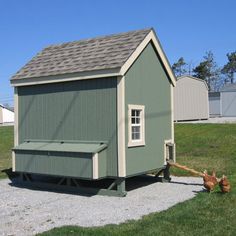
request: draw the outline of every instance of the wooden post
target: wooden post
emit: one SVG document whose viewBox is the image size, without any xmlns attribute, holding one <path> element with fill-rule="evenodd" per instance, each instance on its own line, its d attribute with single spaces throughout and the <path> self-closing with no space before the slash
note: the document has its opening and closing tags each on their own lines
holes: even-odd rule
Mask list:
<svg viewBox="0 0 236 236">
<path fill-rule="evenodd" d="M 166 166 L 166 167 L 163 172 L 163 182 L 170 182 L 171 181 L 170 174 L 170 170 L 169 172 L 170 166 L 168 162 Z"/>
<path fill-rule="evenodd" d="M 126 196 L 127 192 L 126 194 L 125 187 L 125 178 L 119 178 L 117 182 L 117 190 L 120 196 Z"/>
</svg>

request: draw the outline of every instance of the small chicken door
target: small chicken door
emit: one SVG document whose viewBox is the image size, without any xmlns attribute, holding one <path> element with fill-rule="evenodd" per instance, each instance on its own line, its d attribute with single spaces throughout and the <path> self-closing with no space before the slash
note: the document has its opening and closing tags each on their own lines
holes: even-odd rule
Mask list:
<svg viewBox="0 0 236 236">
<path fill-rule="evenodd" d="M 175 143 L 169 142 L 165 142 L 165 159 L 164 161 L 166 165 L 167 161 L 171 161 L 175 162 Z"/>
</svg>

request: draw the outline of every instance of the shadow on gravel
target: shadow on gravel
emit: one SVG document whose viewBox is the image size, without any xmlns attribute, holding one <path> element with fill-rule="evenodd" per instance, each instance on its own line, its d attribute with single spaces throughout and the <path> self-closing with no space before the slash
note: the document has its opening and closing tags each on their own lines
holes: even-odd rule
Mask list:
<svg viewBox="0 0 236 236">
<path fill-rule="evenodd" d="M 35 175 L 31 181 L 22 181 L 19 175 L 15 175 L 9 170 L 8 175 L 12 182 L 8 184 L 18 188 L 23 188 L 32 190 L 36 190 L 52 192 L 59 193 L 74 194 L 84 196 L 92 196 L 96 194 L 94 194 L 79 191 L 79 187 L 96 188 L 107 188 L 111 184 L 113 180 L 109 179 L 100 180 L 94 181 L 78 180 L 78 187 L 75 186 L 71 188 L 66 186 L 61 186 L 57 184 L 59 178 L 53 177 Z M 126 190 L 127 192 L 147 186 L 148 186 L 157 182 L 162 182 L 162 177 L 158 177 L 156 178 L 152 176 L 144 175 L 132 177 L 126 179 Z M 41 185 L 37 183 L 42 183 L 47 185 Z"/>
<path fill-rule="evenodd" d="M 198 186 L 202 186 L 203 184 L 194 183 L 190 183 L 182 182 L 171 181 L 171 183 L 183 185 L 189 185 Z"/>
<path fill-rule="evenodd" d="M 23 181 L 18 175 L 11 171 L 11 169 L 3 170 L 8 176 L 11 181 L 10 185 L 18 188 L 22 188 L 31 190 L 52 192 L 66 194 L 71 194 L 85 196 L 90 197 L 96 195 L 96 193 L 88 193 L 80 190 L 80 187 L 85 188 L 89 188 L 104 189 L 108 188 L 111 184 L 113 180 L 109 179 L 97 180 L 98 181 L 86 180 L 77 180 L 78 186 L 75 185 L 71 187 L 64 185 L 57 185 L 59 178 L 46 176 L 35 175 L 28 181 Z M 145 187 L 158 182 L 162 182 L 162 177 L 155 177 L 148 175 L 143 175 L 139 176 L 131 177 L 126 179 L 126 191 L 129 192 L 140 188 Z M 184 185 L 202 186 L 202 184 L 194 183 L 179 182 L 175 181 L 171 181 L 169 186 L 171 189 L 171 183 L 175 184 Z"/>
<path fill-rule="evenodd" d="M 8 168 L 8 169 L 1 170 L 1 172 L 6 174 L 8 178 L 12 181 L 13 179 L 18 177 L 20 175 L 18 173 L 12 172 L 12 168 Z"/>
</svg>

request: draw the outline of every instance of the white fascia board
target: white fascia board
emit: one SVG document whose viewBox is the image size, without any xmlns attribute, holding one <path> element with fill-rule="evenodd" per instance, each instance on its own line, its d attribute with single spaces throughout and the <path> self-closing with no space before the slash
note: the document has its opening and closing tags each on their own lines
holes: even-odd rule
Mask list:
<svg viewBox="0 0 236 236">
<path fill-rule="evenodd" d="M 11 85 L 15 87 L 19 86 L 23 86 L 43 84 L 62 82 L 90 79 L 119 76 L 124 76 L 128 70 L 134 62 L 142 52 L 151 40 L 161 60 L 170 79 L 173 86 L 176 86 L 176 81 L 175 76 L 168 61 L 160 44 L 153 30 L 145 36 L 145 38 L 135 50 L 133 53 L 124 64 L 121 68 L 117 68 L 100 70 L 96 70 L 92 71 L 75 73 L 71 74 L 58 75 L 46 76 L 31 78 L 26 78 L 11 80 Z"/>
<path fill-rule="evenodd" d="M 126 62 L 122 67 L 120 72 L 122 76 L 123 75 L 126 75 L 125 74 L 131 66 L 141 53 L 150 41 L 152 41 L 155 48 L 165 68 L 165 69 L 169 76 L 172 84 L 174 86 L 176 86 L 176 79 L 174 74 L 167 59 L 161 46 L 159 41 L 158 41 L 156 36 L 154 32 L 153 33 L 153 29 L 145 38 L 141 43 L 136 49 Z"/>
<path fill-rule="evenodd" d="M 61 75 L 44 76 L 40 77 L 30 78 L 26 78 L 11 80 L 11 85 L 15 87 L 21 86 L 25 86 L 43 84 L 54 83 L 71 81 L 82 80 L 92 79 L 110 77 L 115 77 L 120 75 L 119 70 L 121 69 L 119 68 L 114 68 L 116 69 L 111 69 L 94 71 L 77 73 Z"/>
</svg>

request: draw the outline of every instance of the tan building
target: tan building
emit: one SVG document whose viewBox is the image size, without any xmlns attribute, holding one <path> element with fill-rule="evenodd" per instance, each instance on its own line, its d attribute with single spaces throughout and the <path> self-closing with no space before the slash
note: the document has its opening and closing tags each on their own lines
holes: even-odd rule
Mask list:
<svg viewBox="0 0 236 236">
<path fill-rule="evenodd" d="M 208 91 L 208 87 L 205 81 L 191 76 L 182 76 L 177 78 L 177 83 L 174 89 L 174 121 L 195 120 L 209 119 L 209 112 Z"/>
</svg>

